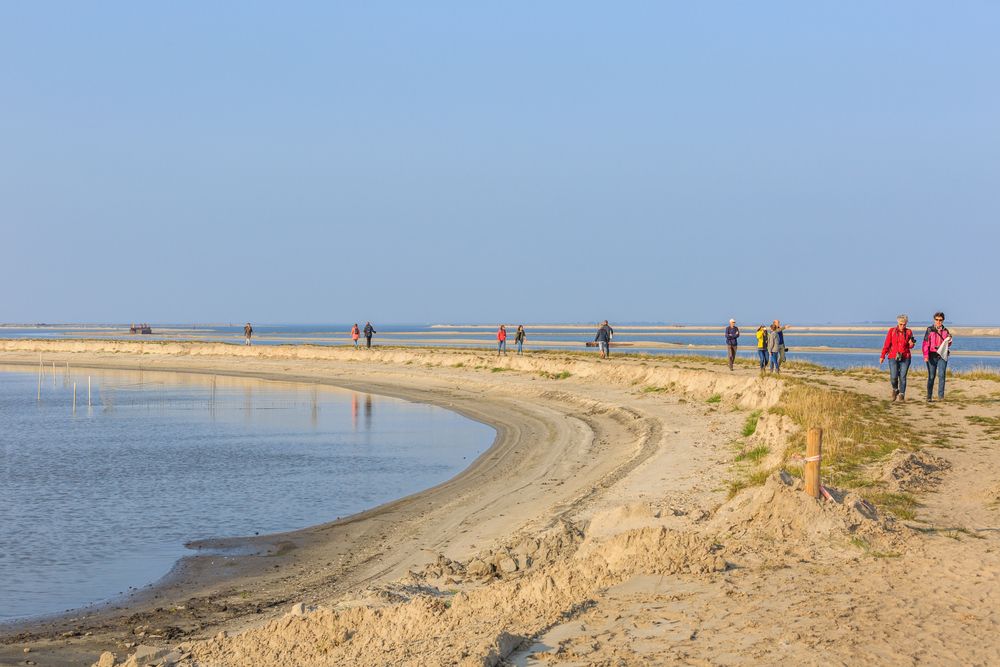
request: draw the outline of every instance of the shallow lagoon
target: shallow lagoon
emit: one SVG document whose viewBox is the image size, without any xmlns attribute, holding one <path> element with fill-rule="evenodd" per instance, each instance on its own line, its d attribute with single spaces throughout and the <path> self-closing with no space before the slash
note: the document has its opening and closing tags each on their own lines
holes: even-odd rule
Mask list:
<svg viewBox="0 0 1000 667">
<path fill-rule="evenodd" d="M 107 599 L 160 579 L 185 552 L 183 544 L 193 539 L 260 534 L 301 528 L 336 519 L 427 488 L 456 475 L 493 443 L 494 429 L 438 407 L 322 386 L 186 374 L 43 368 L 39 401 L 37 372 L 0 368 L 0 621 L 58 612 Z M 72 412 L 73 383 L 77 383 L 77 409 Z M 87 376 L 91 378 L 91 404 L 88 408 Z"/>
</svg>

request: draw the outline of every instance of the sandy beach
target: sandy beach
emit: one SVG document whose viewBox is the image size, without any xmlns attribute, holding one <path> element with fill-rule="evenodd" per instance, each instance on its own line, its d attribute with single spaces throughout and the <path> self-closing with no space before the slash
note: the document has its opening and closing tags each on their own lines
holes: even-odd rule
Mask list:
<svg viewBox="0 0 1000 667">
<path fill-rule="evenodd" d="M 100 608 L 0 629 L 0 664 L 244 666 L 257 665 L 486 665 L 805 664 L 997 664 L 1000 656 L 1000 455 L 996 417 L 1000 381 L 976 376 L 949 378 L 949 401 L 929 406 L 918 400 L 885 407 L 888 384 L 882 374 L 831 372 L 791 365 L 781 377 L 761 377 L 749 362 L 730 372 L 722 362 L 616 356 L 602 363 L 594 354 L 548 352 L 498 358 L 494 351 L 378 347 L 370 351 L 304 345 L 245 347 L 218 343 L 0 340 L 0 364 L 70 363 L 75 367 L 163 370 L 329 384 L 443 406 L 497 428 L 495 444 L 460 475 L 436 487 L 351 517 L 292 533 L 197 543 L 195 549 L 236 548 L 249 555 L 192 554 L 155 587 Z M 804 425 L 796 421 L 802 392 L 856 401 L 902 445 L 841 473 L 842 486 L 830 482 L 832 501 L 807 498 L 796 475 Z M 830 447 L 846 447 L 854 432 L 845 432 Z"/>
</svg>

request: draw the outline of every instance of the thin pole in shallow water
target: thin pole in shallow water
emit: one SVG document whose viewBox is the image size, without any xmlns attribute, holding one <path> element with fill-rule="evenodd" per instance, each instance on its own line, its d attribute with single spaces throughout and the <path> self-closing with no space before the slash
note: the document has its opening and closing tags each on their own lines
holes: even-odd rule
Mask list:
<svg viewBox="0 0 1000 667">
<path fill-rule="evenodd" d="M 91 396 L 91 376 L 88 376 L 88 407 L 92 407 Z"/>
<path fill-rule="evenodd" d="M 77 383 L 73 382 L 73 411 L 74 415 L 76 413 L 77 395 Z"/>
<path fill-rule="evenodd" d="M 38 402 L 40 402 L 41 388 L 43 369 L 43 366 L 41 356 L 40 354 L 40 358 L 38 374 L 37 399 Z"/>
</svg>

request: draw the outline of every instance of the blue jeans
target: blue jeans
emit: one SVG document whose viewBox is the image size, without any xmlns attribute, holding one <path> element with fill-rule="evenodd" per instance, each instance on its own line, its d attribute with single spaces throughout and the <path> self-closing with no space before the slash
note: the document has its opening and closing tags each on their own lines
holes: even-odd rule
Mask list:
<svg viewBox="0 0 1000 667">
<path fill-rule="evenodd" d="M 517 344 L 517 352 L 519 355 L 522 354 L 523 346 L 523 341 L 518 339 Z"/>
<path fill-rule="evenodd" d="M 765 349 L 757 349 L 758 352 L 760 367 L 762 369 L 766 368 L 768 361 L 768 351 Z"/>
<path fill-rule="evenodd" d="M 780 351 L 770 352 L 771 360 L 771 366 L 773 370 L 780 372 Z"/>
<path fill-rule="evenodd" d="M 927 385 L 927 397 L 932 398 L 933 390 L 936 375 L 938 378 L 938 398 L 943 399 L 945 391 L 947 360 L 935 354 L 931 354 L 927 363 L 928 378 Z"/>
<path fill-rule="evenodd" d="M 906 388 L 907 375 L 911 361 L 910 357 L 898 362 L 893 359 L 889 359 L 890 382 L 893 390 L 897 390 L 901 394 L 905 394 Z"/>
<path fill-rule="evenodd" d="M 601 353 L 605 356 L 609 356 L 610 352 L 609 345 L 609 341 L 599 341 L 599 348 Z"/>
<path fill-rule="evenodd" d="M 506 355 L 506 340 L 501 340 L 499 341 L 498 342 L 498 356 L 501 352 Z"/>
</svg>

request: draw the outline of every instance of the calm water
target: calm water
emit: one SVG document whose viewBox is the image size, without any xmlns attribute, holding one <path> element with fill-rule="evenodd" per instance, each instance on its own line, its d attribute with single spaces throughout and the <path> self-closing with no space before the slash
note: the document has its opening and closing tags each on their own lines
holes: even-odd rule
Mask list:
<svg viewBox="0 0 1000 667">
<path fill-rule="evenodd" d="M 886 331 L 873 332 L 863 327 L 851 330 L 834 332 L 807 332 L 790 329 L 785 335 L 791 361 L 806 361 L 834 368 L 878 365 L 878 356 Z M 105 325 L 24 327 L 0 326 L 0 338 L 74 338 L 199 340 L 233 343 L 242 342 L 242 325 L 208 325 L 170 324 L 154 325 L 154 336 L 134 336 L 128 334 L 128 325 Z M 693 325 L 671 330 L 643 325 L 617 325 L 615 342 L 630 344 L 614 351 L 620 354 L 695 354 L 721 357 L 725 355 L 723 327 Z M 385 325 L 374 323 L 378 332 L 374 339 L 375 345 L 403 345 L 476 347 L 487 349 L 495 346 L 495 326 Z M 348 334 L 350 324 L 317 324 L 313 325 L 256 325 L 254 341 L 256 345 L 301 344 L 328 345 L 352 345 Z M 965 337 L 957 336 L 954 348 L 957 354 L 950 359 L 949 368 L 955 370 L 983 367 L 1000 369 L 1000 336 Z M 529 327 L 526 349 L 586 350 L 585 343 L 595 338 L 592 328 Z M 754 357 L 754 327 L 746 323 L 743 328 L 741 356 Z M 911 326 L 920 343 L 926 323 L 913 322 Z M 851 351 L 823 351 L 824 347 L 849 349 Z M 513 329 L 508 344 L 512 349 Z M 886 322 L 885 331 L 894 324 Z"/>
<path fill-rule="evenodd" d="M 384 397 L 318 386 L 180 374 L 44 369 L 38 402 L 38 373 L 0 369 L 0 621 L 56 612 L 107 599 L 160 579 L 185 552 L 182 544 L 193 539 L 286 531 L 332 520 L 426 488 L 454 476 L 493 443 L 494 429 L 442 409 Z M 87 408 L 87 375 L 92 377 L 92 407 Z M 72 383 L 77 382 L 77 410 L 72 412 Z"/>
</svg>

